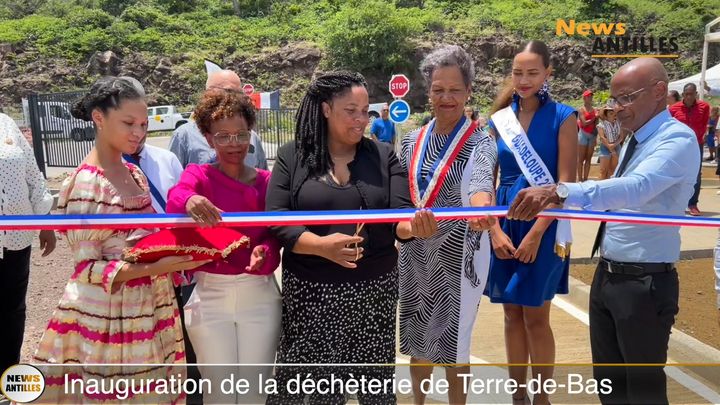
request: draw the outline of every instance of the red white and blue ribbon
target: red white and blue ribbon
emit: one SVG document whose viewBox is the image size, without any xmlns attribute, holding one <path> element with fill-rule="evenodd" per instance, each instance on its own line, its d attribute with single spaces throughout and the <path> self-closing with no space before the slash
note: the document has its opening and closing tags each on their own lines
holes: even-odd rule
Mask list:
<svg viewBox="0 0 720 405">
<path fill-rule="evenodd" d="M 0 216 L 0 230 L 61 230 L 84 229 L 120 229 L 192 227 L 196 225 L 193 219 L 183 214 L 105 214 L 103 215 L 36 215 L 20 216 L 8 215 Z M 405 209 L 333 211 L 299 211 L 223 213 L 220 226 L 296 226 L 326 224 L 388 223 L 410 220 L 416 212 L 415 208 Z M 615 222 L 659 226 L 678 226 L 720 228 L 720 218 L 636 214 L 626 213 L 552 209 L 543 211 L 538 217 L 551 217 L 560 219 Z M 457 220 L 486 216 L 503 217 L 507 215 L 508 206 L 472 207 L 433 208 L 432 211 L 438 220 Z"/>
<path fill-rule="evenodd" d="M 468 139 L 476 129 L 477 123 L 463 116 L 452 131 L 431 168 L 426 176 L 422 176 L 422 167 L 425 160 L 428 146 L 435 124 L 435 119 L 421 128 L 410 162 L 409 180 L 411 199 L 417 208 L 431 207 L 439 192 L 453 162 Z"/>
</svg>

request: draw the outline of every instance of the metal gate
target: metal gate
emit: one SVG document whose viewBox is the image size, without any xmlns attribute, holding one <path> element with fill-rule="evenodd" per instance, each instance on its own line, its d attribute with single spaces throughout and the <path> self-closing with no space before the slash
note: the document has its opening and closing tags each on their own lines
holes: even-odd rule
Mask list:
<svg viewBox="0 0 720 405">
<path fill-rule="evenodd" d="M 87 91 L 46 94 L 33 94 L 28 97 L 28 106 L 34 151 L 39 168 L 46 175 L 46 167 L 78 167 L 83 160 L 93 147 L 95 134 L 92 122 L 83 121 L 72 117 L 70 111 L 74 102 L 80 99 Z M 257 111 L 255 129 L 262 138 L 267 160 L 272 160 L 276 158 L 278 148 L 285 143 L 294 139 L 296 109 L 282 109 L 274 110 L 262 109 Z"/>
<path fill-rule="evenodd" d="M 279 147 L 288 142 L 294 140 L 296 109 L 280 109 L 276 110 L 262 109 L 257 111 L 255 129 L 263 141 L 263 146 L 267 160 L 274 160 L 277 155 L 277 151 Z"/>
<path fill-rule="evenodd" d="M 34 152 L 40 170 L 45 174 L 47 167 L 78 167 L 93 146 L 95 134 L 93 124 L 73 117 L 70 112 L 73 104 L 87 92 L 83 91 L 70 92 L 47 94 L 31 94 L 28 98 L 28 105 Z"/>
</svg>

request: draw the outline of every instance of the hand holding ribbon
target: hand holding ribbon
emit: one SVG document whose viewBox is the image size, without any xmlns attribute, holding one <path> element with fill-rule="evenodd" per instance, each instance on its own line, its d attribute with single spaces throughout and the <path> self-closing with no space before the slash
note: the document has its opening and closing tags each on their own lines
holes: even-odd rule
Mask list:
<svg viewBox="0 0 720 405">
<path fill-rule="evenodd" d="M 552 184 L 543 186 L 531 187 L 521 190 L 517 195 L 508 211 L 507 218 L 511 219 L 528 221 L 532 220 L 541 212 L 547 208 L 550 204 L 560 204 L 559 197 L 556 192 L 556 185 Z"/>
</svg>

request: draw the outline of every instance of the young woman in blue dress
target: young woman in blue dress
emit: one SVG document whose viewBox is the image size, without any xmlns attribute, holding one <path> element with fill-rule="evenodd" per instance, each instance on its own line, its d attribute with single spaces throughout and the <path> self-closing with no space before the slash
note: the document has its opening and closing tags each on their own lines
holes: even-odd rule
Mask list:
<svg viewBox="0 0 720 405">
<path fill-rule="evenodd" d="M 542 41 L 530 41 L 513 59 L 511 78 L 496 99 L 492 110 L 493 116 L 490 125 L 498 146 L 499 184 L 497 191 L 497 205 L 510 205 L 518 192 L 543 178 L 549 182 L 575 181 L 577 158 L 577 139 L 576 112 L 572 107 L 552 101 L 546 81 L 551 72 L 549 49 Z M 521 364 L 552 364 L 555 360 L 555 343 L 549 320 L 551 300 L 555 293 L 568 293 L 569 244 L 559 243 L 556 237 L 570 232 L 558 232 L 558 221 L 551 218 L 543 218 L 530 222 L 508 219 L 499 220 L 491 230 L 493 252 L 486 293 L 494 303 L 502 303 L 504 307 L 506 348 L 508 364 Z M 549 366 L 532 366 L 532 378 L 552 379 L 553 368 Z M 518 366 L 509 368 L 510 377 L 522 385 L 526 381 L 527 367 Z M 513 404 L 530 403 L 525 390 L 518 390 L 513 396 Z M 537 405 L 550 403 L 547 394 L 536 394 L 532 403 Z M 517 148 L 521 140 L 526 147 Z M 541 160 L 544 165 L 538 165 L 536 160 Z"/>
</svg>

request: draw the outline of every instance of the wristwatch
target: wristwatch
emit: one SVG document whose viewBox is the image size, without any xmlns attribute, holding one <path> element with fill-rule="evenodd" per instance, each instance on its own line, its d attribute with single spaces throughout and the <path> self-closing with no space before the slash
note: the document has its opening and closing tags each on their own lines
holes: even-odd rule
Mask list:
<svg viewBox="0 0 720 405">
<path fill-rule="evenodd" d="M 563 183 L 558 183 L 556 186 L 555 192 L 559 198 L 561 204 L 565 202 L 569 195 L 569 188 Z"/>
</svg>

